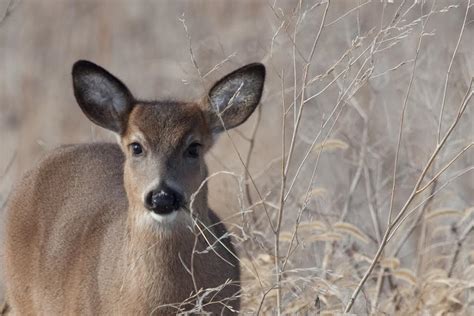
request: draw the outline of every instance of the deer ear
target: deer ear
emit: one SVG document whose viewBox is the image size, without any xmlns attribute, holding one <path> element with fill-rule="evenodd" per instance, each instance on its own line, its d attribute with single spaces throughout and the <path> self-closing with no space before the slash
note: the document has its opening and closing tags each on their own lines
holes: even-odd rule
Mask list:
<svg viewBox="0 0 474 316">
<path fill-rule="evenodd" d="M 72 73 L 74 93 L 77 101 L 80 107 L 85 114 L 91 121 L 100 126 L 120 134 L 124 132 L 129 114 L 132 108 L 134 98 L 127 88 L 122 82 L 100 66 L 88 61 L 80 60 L 73 65 Z"/>
<path fill-rule="evenodd" d="M 208 95 L 209 99 L 208 104 L 212 132 L 216 134 L 226 129 L 230 129 L 244 123 L 253 112 L 259 103 L 263 90 L 265 78 L 265 66 L 259 63 L 253 63 L 240 68 L 229 74 L 217 82 L 210 90 Z"/>
</svg>

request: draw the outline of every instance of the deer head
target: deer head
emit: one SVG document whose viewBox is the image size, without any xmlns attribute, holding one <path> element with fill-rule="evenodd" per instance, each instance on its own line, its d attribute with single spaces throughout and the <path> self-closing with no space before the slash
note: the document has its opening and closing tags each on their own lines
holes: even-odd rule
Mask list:
<svg viewBox="0 0 474 316">
<path fill-rule="evenodd" d="M 82 110 L 92 122 L 117 134 L 125 157 L 124 170 L 124 183 L 129 203 L 129 210 L 136 221 L 169 226 L 173 223 L 185 222 L 189 220 L 188 210 L 191 197 L 207 176 L 207 167 L 204 160 L 204 155 L 212 146 L 217 135 L 226 130 L 240 125 L 253 113 L 261 98 L 265 76 L 265 67 L 261 64 L 250 64 L 234 71 L 217 82 L 209 91 L 206 97 L 198 102 L 160 101 L 141 101 L 135 98 L 123 83 L 103 68 L 88 61 L 77 61 L 73 67 L 73 82 L 75 97 Z M 197 197 L 193 204 L 198 216 L 207 216 L 207 193 L 205 188 Z"/>
</svg>

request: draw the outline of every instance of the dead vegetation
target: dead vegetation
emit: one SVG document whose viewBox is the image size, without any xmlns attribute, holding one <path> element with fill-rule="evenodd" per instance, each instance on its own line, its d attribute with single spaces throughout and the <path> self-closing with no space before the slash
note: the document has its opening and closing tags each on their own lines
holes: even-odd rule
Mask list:
<svg viewBox="0 0 474 316">
<path fill-rule="evenodd" d="M 223 136 L 209 158 L 211 203 L 231 229 L 240 252 L 243 273 L 242 312 L 250 314 L 332 314 L 351 312 L 359 314 L 438 315 L 474 313 L 474 216 L 473 145 L 474 7 L 471 1 L 244 1 L 227 6 L 210 1 L 192 4 L 139 2 L 132 4 L 85 1 L 80 4 L 57 3 L 53 14 L 48 5 L 19 3 L 0 26 L 0 61 L 3 65 L 0 94 L 0 129 L 5 149 L 0 156 L 0 205 L 3 205 L 13 180 L 45 150 L 62 143 L 108 138 L 100 131 L 92 129 L 74 106 L 67 72 L 73 60 L 86 57 L 122 70 L 122 76 L 150 97 L 169 95 L 180 97 L 185 90 L 193 94 L 236 65 L 255 60 L 265 62 L 269 74 L 262 106 L 246 125 Z M 42 42 L 20 45 L 50 32 L 58 43 L 56 51 Z"/>
</svg>

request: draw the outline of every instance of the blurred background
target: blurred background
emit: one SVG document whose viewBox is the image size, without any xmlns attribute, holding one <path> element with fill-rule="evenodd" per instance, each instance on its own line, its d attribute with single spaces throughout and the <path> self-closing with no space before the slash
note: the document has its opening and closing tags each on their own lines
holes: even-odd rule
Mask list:
<svg viewBox="0 0 474 316">
<path fill-rule="evenodd" d="M 110 0 L 59 1 L 0 0 L 0 206 L 2 210 L 14 182 L 46 152 L 62 144 L 115 140 L 114 136 L 89 122 L 74 100 L 70 75 L 72 63 L 84 58 L 103 66 L 126 83 L 137 98 L 193 100 L 204 96 L 213 82 L 234 69 L 251 62 L 264 62 L 269 73 L 260 109 L 242 126 L 221 138 L 207 158 L 211 173 L 230 169 L 236 176 L 218 174 L 210 180 L 210 203 L 234 234 L 244 266 L 243 310 L 249 313 L 275 313 L 275 257 L 273 225 L 279 220 L 282 159 L 288 161 L 280 237 L 285 273 L 281 272 L 283 310 L 289 314 L 341 311 L 370 263 L 384 234 L 390 207 L 395 215 L 404 205 L 437 143 L 438 133 L 443 136 L 456 117 L 474 75 L 474 8 L 467 9 L 467 1 L 330 1 L 216 1 L 132 1 Z M 382 259 L 357 299 L 353 311 L 360 313 L 468 313 L 474 310 L 474 285 L 461 282 L 474 279 L 473 216 L 474 190 L 472 141 L 474 137 L 472 100 L 427 174 L 427 179 L 436 178 L 432 185 L 409 205 L 416 208 L 390 241 Z M 402 137 L 399 149 L 394 197 L 391 203 L 394 166 L 402 109 L 406 106 Z M 436 173 L 455 157 L 455 161 L 438 178 Z"/>
</svg>

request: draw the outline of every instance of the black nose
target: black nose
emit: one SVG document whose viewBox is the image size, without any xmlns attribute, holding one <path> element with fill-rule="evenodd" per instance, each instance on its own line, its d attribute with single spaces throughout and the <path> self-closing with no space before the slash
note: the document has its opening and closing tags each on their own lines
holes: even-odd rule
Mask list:
<svg viewBox="0 0 474 316">
<path fill-rule="evenodd" d="M 175 210 L 179 209 L 182 205 L 182 198 L 180 194 L 173 190 L 165 186 L 161 186 L 154 190 L 148 193 L 145 200 L 145 204 L 146 208 L 158 214 L 164 215 L 170 213 Z"/>
</svg>

